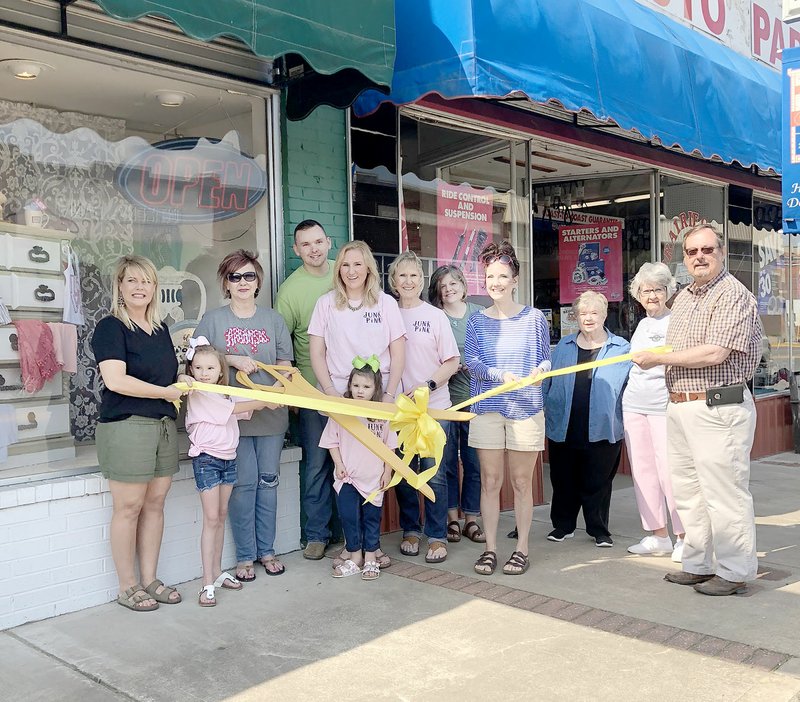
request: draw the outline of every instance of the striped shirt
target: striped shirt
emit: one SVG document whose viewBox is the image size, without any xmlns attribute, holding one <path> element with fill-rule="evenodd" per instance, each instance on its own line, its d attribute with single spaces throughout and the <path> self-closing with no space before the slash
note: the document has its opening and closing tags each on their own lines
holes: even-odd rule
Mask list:
<svg viewBox="0 0 800 702">
<path fill-rule="evenodd" d="M 526 306 L 514 317 L 501 320 L 492 318 L 479 311 L 469 318 L 465 336 L 464 361 L 470 372 L 470 392 L 474 396 L 501 385 L 503 373 L 510 372 L 522 378 L 538 367 L 546 372 L 551 368 L 550 357 L 549 328 L 545 317 L 539 310 Z M 497 412 L 507 418 L 515 420 L 525 419 L 543 410 L 543 400 L 541 386 L 531 386 L 483 400 L 472 405 L 472 411 L 478 414 Z"/>
<path fill-rule="evenodd" d="M 693 283 L 678 294 L 672 308 L 666 341 L 676 352 L 704 344 L 716 345 L 732 350 L 723 363 L 703 368 L 690 368 L 679 366 L 667 366 L 665 377 L 668 390 L 672 392 L 703 392 L 711 387 L 744 383 L 753 377 L 761 355 L 761 343 L 763 331 L 754 296 L 732 275 L 724 270 L 715 279 L 699 287 Z"/>
</svg>

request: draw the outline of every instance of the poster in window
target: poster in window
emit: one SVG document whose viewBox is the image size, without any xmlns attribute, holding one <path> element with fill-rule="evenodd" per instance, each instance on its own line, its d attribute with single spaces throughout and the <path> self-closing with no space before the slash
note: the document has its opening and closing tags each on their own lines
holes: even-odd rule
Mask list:
<svg viewBox="0 0 800 702">
<path fill-rule="evenodd" d="M 559 261 L 560 303 L 571 304 L 583 291 L 590 290 L 603 294 L 611 302 L 622 301 L 622 240 L 623 220 L 614 218 L 604 218 L 602 221 L 569 225 L 558 227 L 559 237 Z"/>
<path fill-rule="evenodd" d="M 482 271 L 478 259 L 480 252 L 492 239 L 493 190 L 477 189 L 467 185 L 452 185 L 440 181 L 437 186 L 437 265 L 453 265 L 461 268 L 467 282 L 468 295 L 480 294 L 484 292 Z"/>
</svg>

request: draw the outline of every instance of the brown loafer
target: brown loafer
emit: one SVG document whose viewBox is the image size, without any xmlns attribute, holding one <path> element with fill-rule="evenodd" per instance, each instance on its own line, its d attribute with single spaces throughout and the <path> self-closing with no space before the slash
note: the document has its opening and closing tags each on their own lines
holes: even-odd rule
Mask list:
<svg viewBox="0 0 800 702">
<path fill-rule="evenodd" d="M 669 572 L 664 577 L 665 580 L 672 583 L 682 585 L 693 586 L 710 580 L 715 576 L 712 574 L 696 574 L 680 571 L 675 572 Z"/>
<path fill-rule="evenodd" d="M 747 590 L 747 586 L 745 582 L 735 582 L 729 581 L 719 576 L 715 576 L 709 580 L 695 585 L 693 589 L 702 594 L 712 596 L 725 596 L 742 593 Z"/>
</svg>

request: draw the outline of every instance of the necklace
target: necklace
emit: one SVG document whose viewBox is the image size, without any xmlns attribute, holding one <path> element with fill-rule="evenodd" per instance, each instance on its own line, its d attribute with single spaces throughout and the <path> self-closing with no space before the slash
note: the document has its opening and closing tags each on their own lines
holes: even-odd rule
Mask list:
<svg viewBox="0 0 800 702">
<path fill-rule="evenodd" d="M 351 306 L 349 300 L 347 302 L 347 308 L 354 312 L 360 311 L 363 308 L 364 304 L 363 300 L 355 307 Z"/>
</svg>

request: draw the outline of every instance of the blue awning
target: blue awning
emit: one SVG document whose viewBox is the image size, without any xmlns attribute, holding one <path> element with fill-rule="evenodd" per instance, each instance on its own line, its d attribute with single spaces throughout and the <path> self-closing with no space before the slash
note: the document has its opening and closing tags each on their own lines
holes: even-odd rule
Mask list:
<svg viewBox="0 0 800 702">
<path fill-rule="evenodd" d="M 357 115 L 369 114 L 384 100 L 399 105 L 412 103 L 433 92 L 445 98 L 472 97 L 492 98 L 524 97 L 539 103 L 554 101 L 571 111 L 587 110 L 600 120 L 609 120 L 626 130 L 635 130 L 654 142 L 709 157 L 780 172 L 781 100 L 780 74 L 633 0 L 396 0 L 397 57 L 390 96 L 368 91 L 354 104 Z"/>
</svg>

